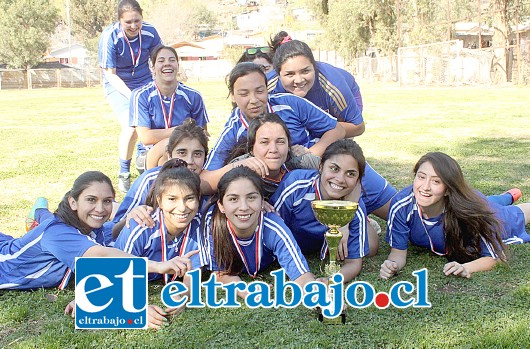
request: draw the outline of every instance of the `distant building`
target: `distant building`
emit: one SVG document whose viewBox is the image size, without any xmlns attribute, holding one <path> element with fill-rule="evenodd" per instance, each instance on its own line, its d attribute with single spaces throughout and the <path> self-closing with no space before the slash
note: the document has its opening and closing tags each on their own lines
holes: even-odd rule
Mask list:
<svg viewBox="0 0 530 349">
<path fill-rule="evenodd" d="M 84 66 L 89 64 L 89 56 L 88 51 L 83 45 L 79 44 L 73 44 L 69 47 L 65 47 L 51 51 L 45 58 L 45 62 L 58 62 L 62 64 L 78 67 Z"/>
</svg>

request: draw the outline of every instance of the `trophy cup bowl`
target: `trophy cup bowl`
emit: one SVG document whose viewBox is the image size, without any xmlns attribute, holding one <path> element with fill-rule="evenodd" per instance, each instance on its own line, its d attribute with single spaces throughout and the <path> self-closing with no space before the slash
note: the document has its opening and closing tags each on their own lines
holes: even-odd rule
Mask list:
<svg viewBox="0 0 530 349">
<path fill-rule="evenodd" d="M 310 204 L 318 221 L 329 228 L 325 235 L 328 242 L 329 258 L 321 267 L 321 271 L 329 278 L 340 270 L 340 264 L 336 259 L 336 255 L 339 243 L 342 238 L 342 233 L 337 229 L 348 224 L 353 220 L 356 211 L 358 207 L 358 203 L 350 201 L 332 200 L 315 200 Z M 343 312 L 340 316 L 334 319 L 324 318 L 321 312 L 318 316 L 319 321 L 330 324 L 345 324 L 345 313 Z"/>
</svg>

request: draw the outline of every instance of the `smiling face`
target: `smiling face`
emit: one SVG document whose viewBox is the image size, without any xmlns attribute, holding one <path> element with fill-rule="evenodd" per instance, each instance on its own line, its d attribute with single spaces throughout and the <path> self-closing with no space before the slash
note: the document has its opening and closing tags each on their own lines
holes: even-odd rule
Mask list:
<svg viewBox="0 0 530 349">
<path fill-rule="evenodd" d="M 431 163 L 427 161 L 420 165 L 416 173 L 413 184 L 413 190 L 416 201 L 421 210 L 430 218 L 442 213 L 445 205 L 444 198 L 447 193 L 447 188 L 435 171 Z"/>
<path fill-rule="evenodd" d="M 265 162 L 269 170 L 270 177 L 272 178 L 280 173 L 282 166 L 286 161 L 289 148 L 287 135 L 283 127 L 279 123 L 266 122 L 257 130 L 255 142 L 252 148 L 252 155 L 257 158 Z"/>
<path fill-rule="evenodd" d="M 221 202 L 218 203 L 220 211 L 225 213 L 227 219 L 232 224 L 237 236 L 242 238 L 252 236 L 257 226 L 262 208 L 262 197 L 259 191 L 249 179 L 245 178 L 238 178 L 229 184 L 223 197 Z"/>
<path fill-rule="evenodd" d="M 309 59 L 303 55 L 299 55 L 288 59 L 282 64 L 279 76 L 281 82 L 284 88 L 287 92 L 291 93 L 303 98 L 313 86 L 315 81 L 315 68 Z"/>
<path fill-rule="evenodd" d="M 201 144 L 198 139 L 192 138 L 184 138 L 176 145 L 171 154 L 171 158 L 178 158 L 185 161 L 188 165 L 188 169 L 200 175 L 200 173 L 204 164 L 206 154 L 205 150 Z"/>
<path fill-rule="evenodd" d="M 80 221 L 92 229 L 101 228 L 103 225 L 109 218 L 112 212 L 113 206 L 114 194 L 111 187 L 106 182 L 92 182 L 87 188 L 82 191 L 77 200 L 72 197 L 68 198 L 69 205 L 72 210 L 77 212 L 78 217 Z"/>
<path fill-rule="evenodd" d="M 238 78 L 233 87 L 233 91 L 230 95 L 233 102 L 235 102 L 249 121 L 253 119 L 257 116 L 265 112 L 268 100 L 268 93 L 264 77 L 259 72 L 252 72 L 248 74 Z"/>
<path fill-rule="evenodd" d="M 166 82 L 174 82 L 177 78 L 178 67 L 178 62 L 177 58 L 174 53 L 167 49 L 160 49 L 156 56 L 154 64 L 154 71 L 155 79 L 157 83 Z"/>
<path fill-rule="evenodd" d="M 331 155 L 321 166 L 320 185 L 322 199 L 327 200 L 338 200 L 350 193 L 354 190 L 355 186 L 359 184 L 359 168 L 357 160 L 353 156 L 345 154 Z"/>
<path fill-rule="evenodd" d="M 199 199 L 192 189 L 185 185 L 180 185 L 176 183 L 168 186 L 157 199 L 158 204 L 164 215 L 164 223 L 168 232 L 173 238 L 182 233 L 196 215 L 199 207 Z"/>
<path fill-rule="evenodd" d="M 128 39 L 133 39 L 137 37 L 141 30 L 142 24 L 142 17 L 139 12 L 132 10 L 134 11 L 127 11 L 123 13 L 119 20 L 120 24 Z"/>
</svg>

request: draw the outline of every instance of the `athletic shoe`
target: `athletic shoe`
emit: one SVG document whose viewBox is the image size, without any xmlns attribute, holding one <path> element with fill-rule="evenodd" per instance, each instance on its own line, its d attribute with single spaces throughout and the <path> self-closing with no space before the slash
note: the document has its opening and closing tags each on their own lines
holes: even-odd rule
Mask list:
<svg viewBox="0 0 530 349">
<path fill-rule="evenodd" d="M 25 224 L 26 226 L 26 232 L 28 232 L 38 226 L 39 224 L 35 217 L 35 213 L 37 209 L 48 209 L 48 201 L 46 198 L 42 197 L 38 197 L 35 202 L 32 208 L 29 212 L 27 216 Z"/>
<path fill-rule="evenodd" d="M 118 176 L 118 189 L 122 192 L 127 193 L 130 188 L 130 173 L 128 172 L 123 172 L 125 173 L 120 173 Z"/>
<path fill-rule="evenodd" d="M 135 165 L 138 172 L 141 174 L 146 170 L 146 161 L 147 151 L 144 151 L 136 157 L 135 161 Z"/>
<path fill-rule="evenodd" d="M 513 202 L 512 200 L 512 204 L 516 202 L 517 200 L 521 198 L 522 194 L 521 190 L 518 188 L 513 188 L 502 194 L 504 194 L 508 193 L 512 196 Z"/>
</svg>

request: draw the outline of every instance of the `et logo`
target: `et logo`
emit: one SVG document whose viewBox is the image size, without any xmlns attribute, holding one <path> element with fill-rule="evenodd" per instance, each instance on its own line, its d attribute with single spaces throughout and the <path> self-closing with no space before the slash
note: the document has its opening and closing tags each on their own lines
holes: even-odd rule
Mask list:
<svg viewBox="0 0 530 349">
<path fill-rule="evenodd" d="M 128 258 L 90 258 L 82 257 L 76 258 L 75 273 L 75 323 L 76 329 L 138 329 L 147 328 L 147 306 L 148 302 L 147 267 L 147 258 L 132 257 Z"/>
</svg>

